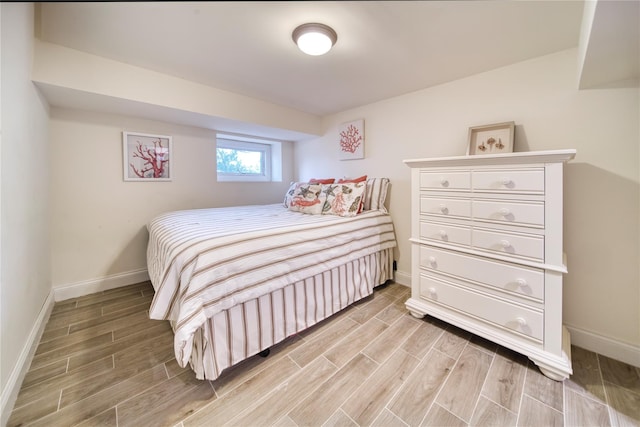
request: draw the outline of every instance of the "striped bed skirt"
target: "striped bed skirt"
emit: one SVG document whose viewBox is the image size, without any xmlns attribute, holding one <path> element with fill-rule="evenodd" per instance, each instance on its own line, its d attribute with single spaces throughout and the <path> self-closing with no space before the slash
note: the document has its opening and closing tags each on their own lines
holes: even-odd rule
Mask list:
<svg viewBox="0 0 640 427">
<path fill-rule="evenodd" d="M 288 337 L 304 330 L 340 311 L 355 302 L 372 294 L 374 287 L 382 284 L 393 278 L 393 249 L 386 249 L 381 251 L 365 256 L 307 279 L 290 284 L 263 296 L 242 303 L 214 315 L 195 334 L 190 364 L 198 379 L 214 380 L 219 377 L 224 370 L 282 341 Z"/>
</svg>

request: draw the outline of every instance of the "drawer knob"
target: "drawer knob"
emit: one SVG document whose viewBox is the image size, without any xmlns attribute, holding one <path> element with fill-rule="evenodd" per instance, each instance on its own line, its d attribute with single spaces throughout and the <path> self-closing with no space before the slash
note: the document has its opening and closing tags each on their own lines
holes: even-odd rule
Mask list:
<svg viewBox="0 0 640 427">
<path fill-rule="evenodd" d="M 449 185 L 449 181 L 445 178 L 440 178 L 440 182 L 441 186 L 446 187 L 450 186 Z"/>
<path fill-rule="evenodd" d="M 526 287 L 527 285 L 527 284 L 526 280 L 522 279 L 517 279 L 516 282 L 517 283 L 519 287 Z"/>
<path fill-rule="evenodd" d="M 499 213 L 503 216 L 507 216 L 511 214 L 510 210 L 507 208 L 501 208 L 499 211 Z"/>
<path fill-rule="evenodd" d="M 439 207 L 440 211 L 444 214 L 448 213 L 448 209 L 446 205 L 443 203 L 444 204 L 440 204 Z"/>
<path fill-rule="evenodd" d="M 505 178 L 507 177 L 501 179 L 501 181 L 502 185 L 507 186 L 508 186 L 512 185 L 513 181 L 509 178 Z"/>
<path fill-rule="evenodd" d="M 500 243 L 502 247 L 506 249 L 512 246 L 508 240 L 501 240 Z"/>
<path fill-rule="evenodd" d="M 528 324 L 527 323 L 526 319 L 522 318 L 523 317 L 520 317 L 516 318 L 516 321 L 520 327 L 524 327 Z"/>
<path fill-rule="evenodd" d="M 439 234 L 442 239 L 446 239 L 447 237 L 447 232 L 445 230 L 441 230 L 440 229 Z"/>
<path fill-rule="evenodd" d="M 434 298 L 435 298 L 437 294 L 436 289 L 437 288 L 431 287 L 428 290 L 429 295 Z"/>
<path fill-rule="evenodd" d="M 435 265 L 436 263 L 436 258 L 433 256 L 429 256 L 428 260 L 430 264 Z"/>
</svg>

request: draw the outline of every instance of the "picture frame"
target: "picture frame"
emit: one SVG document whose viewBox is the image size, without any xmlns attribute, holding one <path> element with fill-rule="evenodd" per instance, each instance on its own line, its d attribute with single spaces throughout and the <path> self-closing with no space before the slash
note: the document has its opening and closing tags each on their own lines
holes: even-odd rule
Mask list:
<svg viewBox="0 0 640 427">
<path fill-rule="evenodd" d="M 514 137 L 515 123 L 512 121 L 500 123 L 470 127 L 468 140 L 467 155 L 480 155 L 495 154 L 512 153 L 514 148 Z"/>
<path fill-rule="evenodd" d="M 340 125 L 338 130 L 339 136 L 339 142 L 338 146 L 339 152 L 339 160 L 345 160 L 364 159 L 364 120 L 362 119 L 344 123 Z"/>
<path fill-rule="evenodd" d="M 172 136 L 150 134 L 124 131 L 122 134 L 123 146 L 123 165 L 124 181 L 171 181 L 173 176 L 172 151 Z"/>
</svg>

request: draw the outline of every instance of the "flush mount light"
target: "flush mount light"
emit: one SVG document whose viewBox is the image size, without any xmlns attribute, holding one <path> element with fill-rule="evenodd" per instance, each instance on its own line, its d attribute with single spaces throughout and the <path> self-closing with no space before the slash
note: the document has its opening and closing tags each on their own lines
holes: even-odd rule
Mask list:
<svg viewBox="0 0 640 427">
<path fill-rule="evenodd" d="M 326 25 L 318 23 L 307 23 L 299 26 L 293 31 L 292 36 L 293 40 L 298 46 L 300 50 L 309 55 L 322 55 L 328 52 L 337 41 L 337 34 L 333 29 Z"/>
</svg>

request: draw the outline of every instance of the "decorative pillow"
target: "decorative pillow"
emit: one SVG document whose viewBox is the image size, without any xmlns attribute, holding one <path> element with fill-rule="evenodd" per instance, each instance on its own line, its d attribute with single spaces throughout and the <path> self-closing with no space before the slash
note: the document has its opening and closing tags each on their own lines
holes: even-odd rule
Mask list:
<svg viewBox="0 0 640 427">
<path fill-rule="evenodd" d="M 384 205 L 386 198 L 390 181 L 388 178 L 369 178 L 366 182 L 366 190 L 364 194 L 364 203 L 363 210 L 380 210 L 386 213 L 387 211 Z"/>
<path fill-rule="evenodd" d="M 363 204 L 363 198 L 366 186 L 366 183 L 362 182 L 360 183 L 347 183 L 323 185 L 323 191 L 325 198 L 322 210 L 322 214 L 330 214 L 342 216 L 354 216 L 361 212 Z"/>
<path fill-rule="evenodd" d="M 332 184 L 336 181 L 335 180 L 334 178 L 326 179 L 317 179 L 313 178 L 309 180 L 310 185 L 311 184 Z"/>
<path fill-rule="evenodd" d="M 322 212 L 325 197 L 322 184 L 296 183 L 291 194 L 287 193 L 288 200 L 285 201 L 289 210 L 299 212 L 310 214 L 321 214 Z"/>
<path fill-rule="evenodd" d="M 291 182 L 289 188 L 285 194 L 284 200 L 283 203 L 284 207 L 288 208 L 289 206 L 294 193 L 297 187 L 303 184 L 305 184 L 301 182 Z"/>
<path fill-rule="evenodd" d="M 363 176 L 357 178 L 349 179 L 339 179 L 338 183 L 354 183 L 365 182 L 367 179 L 367 175 L 363 175 Z"/>
</svg>

